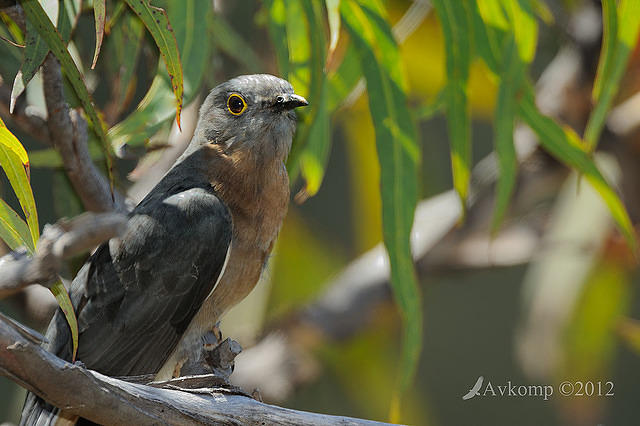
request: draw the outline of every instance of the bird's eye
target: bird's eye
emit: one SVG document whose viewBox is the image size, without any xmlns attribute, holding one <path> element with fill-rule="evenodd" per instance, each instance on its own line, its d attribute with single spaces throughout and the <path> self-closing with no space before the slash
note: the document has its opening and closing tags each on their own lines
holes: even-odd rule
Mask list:
<svg viewBox="0 0 640 426">
<path fill-rule="evenodd" d="M 227 106 L 229 111 L 234 115 L 239 115 L 243 113 L 247 107 L 247 105 L 244 99 L 240 95 L 236 94 L 231 94 L 227 101 Z"/>
</svg>

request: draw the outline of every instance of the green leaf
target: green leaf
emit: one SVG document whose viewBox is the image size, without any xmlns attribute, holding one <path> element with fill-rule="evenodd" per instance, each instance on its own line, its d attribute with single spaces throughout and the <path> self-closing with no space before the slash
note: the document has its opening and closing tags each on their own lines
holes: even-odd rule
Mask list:
<svg viewBox="0 0 640 426">
<path fill-rule="evenodd" d="M 39 235 L 39 231 L 38 218 L 34 199 L 26 169 L 29 163 L 24 161 L 24 149 L 20 149 L 16 144 L 22 146 L 15 136 L 11 133 L 0 119 L 0 165 L 4 170 L 24 212 L 31 235 L 33 246 L 36 245 Z"/>
<path fill-rule="evenodd" d="M 628 267 L 611 259 L 604 259 L 591 266 L 591 272 L 582 287 L 582 293 L 576 302 L 575 307 L 567 327 L 566 336 L 564 340 L 565 352 L 565 359 L 562 365 L 562 377 L 578 377 L 583 380 L 598 379 L 610 375 L 617 352 L 617 339 L 614 331 L 616 327 L 630 311 L 633 287 Z"/>
<path fill-rule="evenodd" d="M 193 99 L 200 89 L 211 49 L 211 38 L 207 31 L 207 21 L 206 16 L 211 13 L 211 3 L 206 0 L 169 0 L 167 9 L 169 18 L 174 24 L 173 31 L 180 50 L 184 68 L 184 101 L 188 104 Z M 133 146 L 140 146 L 172 119 L 173 110 L 173 95 L 171 82 L 164 71 L 159 70 L 149 90 L 134 112 L 124 120 L 109 130 L 113 145 L 117 148 L 125 144 Z"/>
<path fill-rule="evenodd" d="M 289 69 L 301 77 L 307 77 L 308 81 L 299 81 L 298 86 L 306 84 L 306 88 L 302 88 L 311 105 L 300 113 L 301 122 L 291 149 L 287 165 L 292 176 L 296 175 L 299 165 L 302 178 L 305 180 L 305 187 L 296 195 L 296 200 L 300 202 L 316 194 L 320 187 L 323 177 L 330 150 L 330 144 L 329 113 L 327 107 L 328 88 L 324 68 L 326 61 L 326 45 L 324 25 L 324 12 L 319 2 L 314 2 L 310 0 L 298 0 L 307 24 L 302 33 L 299 28 L 292 29 L 288 25 L 289 43 Z M 293 5 L 289 2 L 288 9 Z"/>
<path fill-rule="evenodd" d="M 495 149 L 497 154 L 500 173 L 498 178 L 496 200 L 492 225 L 493 233 L 497 230 L 503 219 L 508 206 L 515 185 L 517 172 L 517 161 L 513 138 L 514 126 L 517 104 L 517 96 L 522 83 L 525 71 L 514 39 L 510 36 L 505 51 L 505 62 L 500 78 L 499 88 L 495 112 Z"/>
<path fill-rule="evenodd" d="M 62 282 L 58 281 L 49 288 L 55 297 L 70 327 L 72 338 L 73 351 L 72 358 L 72 362 L 75 362 L 78 346 L 78 328 L 77 319 L 70 299 L 67 291 Z"/>
<path fill-rule="evenodd" d="M 605 124 L 607 114 L 611 107 L 627 64 L 630 54 L 633 50 L 638 39 L 638 33 L 640 29 L 640 0 L 621 0 L 616 13 L 614 0 L 603 0 L 603 20 L 604 24 L 603 45 L 592 96 L 596 104 L 589 118 L 585 131 L 585 143 L 588 151 L 593 151 L 597 145 L 600 135 Z"/>
<path fill-rule="evenodd" d="M 8 129 L 0 117 L 0 146 L 13 152 L 27 169 L 28 171 L 29 165 L 29 159 L 26 151 L 23 146 L 19 141 Z"/>
<path fill-rule="evenodd" d="M 301 174 L 305 181 L 304 197 L 313 196 L 317 193 L 321 185 L 325 172 L 326 164 L 330 150 L 330 121 L 329 112 L 327 108 L 327 100 L 328 84 L 325 84 L 320 99 L 316 99 L 317 105 L 317 112 L 310 127 L 305 147 L 300 156 L 300 160 Z"/>
<path fill-rule="evenodd" d="M 340 4 L 340 0 L 325 0 L 328 18 L 330 33 L 330 40 L 328 53 L 327 58 L 327 63 L 331 62 L 331 59 L 336 48 L 338 43 L 340 32 L 341 23 L 340 16 L 339 8 Z"/>
<path fill-rule="evenodd" d="M 32 239 L 28 225 L 24 221 L 4 200 L 0 199 L 0 238 L 8 245 L 11 250 L 15 250 L 22 246 L 25 246 L 32 253 L 36 250 Z"/>
<path fill-rule="evenodd" d="M 265 0 L 265 5 L 268 12 L 268 28 L 270 37 L 275 50 L 279 70 L 282 76 L 286 78 L 289 74 L 289 56 L 287 30 L 286 26 L 287 20 L 287 14 L 284 0 Z"/>
<path fill-rule="evenodd" d="M 149 32 L 152 36 L 164 60 L 170 80 L 170 85 L 175 96 L 176 100 L 176 122 L 180 128 L 180 118 L 183 102 L 183 71 L 177 39 L 171 26 L 167 12 L 163 9 L 148 4 L 146 0 L 142 1 L 138 0 L 125 0 L 130 7 L 142 21 Z M 191 26 L 196 25 L 198 21 L 206 21 L 201 19 L 203 11 L 208 10 L 206 5 L 199 12 L 199 19 L 193 19 L 186 22 L 181 22 L 181 25 Z M 186 9 L 194 6 L 193 2 L 184 2 L 185 4 L 173 6 Z M 197 43 L 204 42 L 207 40 L 197 38 Z M 189 42 L 196 43 L 193 39 Z M 190 17 L 194 17 L 191 13 Z"/>
<path fill-rule="evenodd" d="M 111 58 L 106 64 L 111 75 L 117 88 L 117 95 L 113 101 L 115 105 L 118 105 L 118 114 L 128 107 L 137 77 L 135 71 L 138 60 L 139 54 L 144 43 L 144 26 L 134 13 L 129 10 L 124 3 L 117 3 L 126 7 L 121 14 L 121 18 L 111 23 L 111 31 L 107 39 L 104 47 L 107 51 L 106 55 Z"/>
<path fill-rule="evenodd" d="M 81 74 L 68 51 L 62 36 L 56 29 L 40 5 L 36 0 L 21 0 L 20 2 L 27 18 L 36 28 L 41 37 L 45 40 L 49 48 L 60 62 L 61 66 L 65 73 L 69 82 L 73 88 L 81 103 L 92 127 L 102 144 L 107 164 L 110 181 L 113 182 L 111 159 L 109 148 L 110 146 L 102 121 L 94 105 Z"/>
<path fill-rule="evenodd" d="M 399 382 L 400 392 L 405 391 L 414 377 L 422 346 L 422 307 L 413 264 L 409 240 L 417 198 L 417 170 L 420 154 L 415 131 L 407 105 L 406 88 L 400 55 L 382 6 L 376 1 L 349 1 L 341 3 L 342 22 L 349 33 L 357 50 L 368 89 L 369 106 L 376 133 L 376 144 L 381 170 L 381 189 L 384 242 L 388 252 L 391 269 L 391 285 L 404 322 L 404 338 Z M 398 406 L 399 394 L 395 394 L 392 406 L 392 417 L 395 421 L 399 413 Z"/>
<path fill-rule="evenodd" d="M 94 69 L 100 52 L 103 40 L 105 30 L 106 8 L 105 0 L 93 0 L 93 4 L 94 16 L 96 32 L 96 42 L 93 60 L 92 62 L 91 69 Z"/>
<path fill-rule="evenodd" d="M 471 56 L 469 35 L 472 29 L 470 16 L 466 2 L 439 0 L 434 0 L 433 4 L 436 9 L 443 31 L 446 49 L 446 67 L 448 79 L 446 87 L 447 99 L 447 120 L 450 138 L 452 168 L 454 187 L 459 195 L 464 211 L 466 210 L 466 201 L 469 186 L 471 159 L 471 126 L 470 109 L 467 94 L 469 73 Z"/>
<path fill-rule="evenodd" d="M 533 60 L 535 53 L 538 36 L 538 26 L 531 2 L 531 0 L 502 0 L 503 6 L 506 11 L 512 27 L 521 60 L 525 63 L 529 63 Z"/>
<path fill-rule="evenodd" d="M 635 233 L 626 209 L 617 194 L 609 185 L 598 169 L 593 160 L 582 148 L 583 144 L 577 134 L 570 128 L 562 128 L 552 119 L 540 113 L 535 104 L 533 89 L 529 84 L 519 105 L 518 113 L 538 136 L 541 144 L 546 150 L 560 161 L 573 168 L 585 176 L 588 181 L 604 200 L 620 230 L 632 251 L 637 253 L 637 243 Z"/>
<path fill-rule="evenodd" d="M 28 19 L 26 23 L 27 30 L 24 53 L 24 59 L 20 69 L 15 78 L 11 93 L 10 110 L 12 113 L 17 99 L 23 92 L 43 62 L 49 50 L 47 43 L 39 34 L 37 30 Z M 79 0 L 67 0 L 58 2 L 57 23 L 58 30 L 62 36 L 63 40 L 68 43 L 72 27 L 79 13 L 80 9 Z M 46 10 L 48 16 L 53 16 L 54 10 Z"/>
</svg>

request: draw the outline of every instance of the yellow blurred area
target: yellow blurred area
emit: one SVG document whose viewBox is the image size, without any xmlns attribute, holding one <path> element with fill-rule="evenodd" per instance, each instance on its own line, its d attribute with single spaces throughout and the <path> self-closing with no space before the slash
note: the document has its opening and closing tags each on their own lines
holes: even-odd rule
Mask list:
<svg viewBox="0 0 640 426">
<path fill-rule="evenodd" d="M 423 103 L 427 103 L 434 98 L 446 83 L 445 58 L 444 40 L 440 25 L 435 14 L 432 10 L 426 19 L 406 41 L 400 45 L 401 52 L 408 80 L 410 99 Z M 479 60 L 475 60 L 471 67 L 469 81 L 469 100 L 473 117 L 481 119 L 491 119 L 494 110 L 497 86 L 485 64 Z M 393 22 L 397 22 L 405 11 L 404 9 L 392 8 L 390 12 Z M 396 2 L 391 6 L 399 6 Z"/>
<path fill-rule="evenodd" d="M 331 245 L 320 237 L 320 232 L 316 232 L 312 224 L 305 222 L 296 208 L 291 205 L 272 256 L 271 275 L 274 284 L 269 295 L 267 318 L 273 318 L 283 315 L 307 302 L 319 293 L 333 273 L 337 272 L 346 261 L 345 256 L 340 249 Z"/>
</svg>

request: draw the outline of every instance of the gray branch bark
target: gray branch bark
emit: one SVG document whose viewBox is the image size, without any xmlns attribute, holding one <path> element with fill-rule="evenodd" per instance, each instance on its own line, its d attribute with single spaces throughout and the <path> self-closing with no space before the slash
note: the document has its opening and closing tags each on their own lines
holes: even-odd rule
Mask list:
<svg viewBox="0 0 640 426">
<path fill-rule="evenodd" d="M 48 115 L 48 127 L 52 143 L 62 158 L 65 170 L 76 192 L 87 210 L 96 212 L 113 211 L 127 212 L 123 197 L 113 189 L 107 179 L 100 172 L 92 162 L 88 148 L 87 123 L 76 110 L 71 110 L 65 100 L 62 76 L 60 64 L 53 54 L 49 53 L 42 66 L 43 82 L 45 98 Z"/>
<path fill-rule="evenodd" d="M 231 425 L 277 424 L 282 425 L 379 425 L 383 423 L 351 418 L 303 412 L 261 403 L 249 397 L 218 388 L 179 389 L 172 384 L 170 389 L 133 383 L 105 376 L 99 373 L 65 361 L 44 350 L 34 342 L 34 338 L 25 336 L 24 330 L 16 327 L 13 321 L 7 321 L 6 317 L 0 315 L 0 374 L 4 375 L 71 415 L 79 416 L 101 424 L 176 425 L 193 425 L 208 424 Z"/>
</svg>

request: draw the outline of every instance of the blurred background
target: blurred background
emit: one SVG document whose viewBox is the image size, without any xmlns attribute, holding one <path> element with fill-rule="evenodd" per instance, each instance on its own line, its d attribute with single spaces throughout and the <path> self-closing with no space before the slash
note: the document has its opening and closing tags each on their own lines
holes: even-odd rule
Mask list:
<svg viewBox="0 0 640 426">
<path fill-rule="evenodd" d="M 539 148 L 534 134 L 517 121 L 514 139 L 520 165 L 515 189 L 499 233 L 491 232 L 498 169 L 493 152 L 497 82 L 481 60 L 472 61 L 468 86 L 474 165 L 466 219 L 461 221 L 460 204 L 453 190 L 447 122 L 437 100 L 447 80 L 445 43 L 439 19 L 429 1 L 388 0 L 384 3 L 398 43 L 407 81 L 406 95 L 417 127 L 421 150 L 416 217 L 411 238 L 424 314 L 423 347 L 416 376 L 404 400 L 401 422 L 419 425 L 489 424 L 494 425 L 634 425 L 640 416 L 640 308 L 638 267 L 600 197 L 583 179 Z M 248 391 L 258 387 L 265 402 L 322 413 L 388 420 L 390 400 L 399 367 L 402 325 L 388 282 L 389 268 L 383 248 L 379 169 L 374 132 L 366 95 L 356 88 L 342 99 L 330 122 L 330 144 L 324 179 L 317 193 L 300 203 L 292 202 L 266 274 L 250 296 L 223 318 L 221 331 L 243 345 L 232 379 Z M 127 145 L 115 160 L 116 186 L 133 201 L 139 200 L 166 170 L 188 142 L 200 103 L 210 88 L 234 75 L 257 72 L 281 74 L 269 23 L 271 2 L 216 0 L 201 17 L 211 39 L 192 39 L 191 56 L 181 51 L 186 85 L 181 134 L 175 129 L 173 98 L 142 105 L 148 113 L 136 116 L 136 108 L 164 67 L 153 41 L 115 1 L 107 1 L 107 29 L 115 11 L 122 14 L 107 33 L 95 71 L 88 68 L 96 40 L 91 2 L 83 2 L 69 51 L 83 62 L 86 82 L 109 127 L 125 120 L 128 130 L 110 129 L 112 140 L 134 136 L 140 141 Z M 591 109 L 591 93 L 602 41 L 602 5 L 595 0 L 534 0 L 540 27 L 535 55 L 528 72 L 535 85 L 539 110 L 582 133 Z M 640 219 L 640 138 L 640 50 L 633 50 L 594 160 L 621 196 L 635 225 Z M 21 64 L 22 50 L 0 41 L 0 115 L 30 154 L 32 184 L 41 225 L 78 214 L 84 210 L 54 151 L 15 122 L 7 112 L 11 83 Z M 1 311 L 37 329 L 45 328 L 56 301 L 45 289 L 34 287 L 0 302 Z M 539 397 L 479 397 L 461 400 L 480 376 L 494 385 L 554 385 L 554 395 L 546 401 Z M 25 392 L 8 379 L 0 378 L 0 420 L 17 423 Z M 560 396 L 558 386 L 563 381 L 613 382 L 613 396 Z M 27 88 L 25 103 L 33 114 L 45 115 L 41 80 L 37 73 Z M 3 199 L 19 210 L 17 201 L 4 175 L 0 181 Z M 71 279 L 85 258 L 77 258 L 68 265 L 65 276 Z M 197 24 L 180 22 L 171 20 L 180 45 L 182 28 Z M 97 165 L 105 166 L 96 141 L 90 144 Z M 338 57 L 349 40 L 343 28 L 336 52 Z M 292 185 L 292 196 L 305 186 L 298 178 Z M 136 128 L 130 117 L 147 124 L 143 133 Z M 168 9 L 170 18 L 185 12 Z"/>
</svg>

